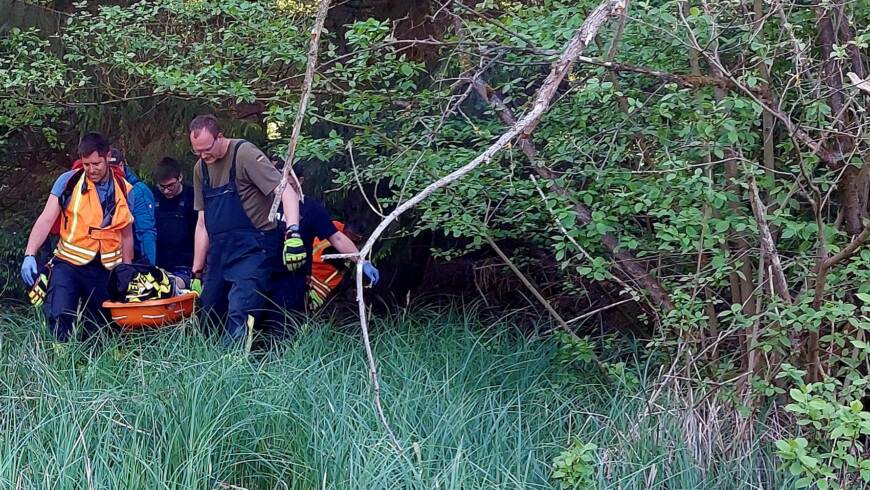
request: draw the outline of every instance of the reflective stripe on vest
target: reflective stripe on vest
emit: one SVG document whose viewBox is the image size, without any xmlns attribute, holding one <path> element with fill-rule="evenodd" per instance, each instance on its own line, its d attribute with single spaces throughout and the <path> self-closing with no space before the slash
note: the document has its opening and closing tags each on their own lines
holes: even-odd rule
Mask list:
<svg viewBox="0 0 870 490">
<path fill-rule="evenodd" d="M 60 232 L 60 238 L 54 255 L 72 264 L 81 266 L 89 263 L 99 254 L 104 267 L 110 270 L 122 262 L 122 244 L 121 231 L 134 221 L 125 197 L 132 187 L 124 180 L 119 181 L 111 174 L 114 187 L 115 210 L 110 225 L 102 229 L 103 209 L 95 185 L 86 178 L 86 174 L 83 171 L 73 190 L 69 204 L 63 211 L 64 215 Z M 126 191 L 120 187 L 125 186 Z"/>
<path fill-rule="evenodd" d="M 336 270 L 324 280 L 322 281 L 312 276 L 310 281 L 309 286 L 319 297 L 326 299 L 330 294 L 335 286 L 339 284 L 343 275 L 343 273 Z M 332 282 L 336 279 L 338 279 L 333 285 Z"/>
<path fill-rule="evenodd" d="M 332 264 L 323 260 L 324 252 L 333 245 L 326 239 L 322 240 L 316 238 L 312 248 L 312 269 L 309 284 L 310 288 L 318 294 L 321 298 L 326 299 L 332 291 L 335 288 L 340 284 L 344 274 L 344 270 L 340 271 Z M 333 219 L 332 223 L 338 231 L 343 231 L 345 227 L 343 223 Z"/>
</svg>

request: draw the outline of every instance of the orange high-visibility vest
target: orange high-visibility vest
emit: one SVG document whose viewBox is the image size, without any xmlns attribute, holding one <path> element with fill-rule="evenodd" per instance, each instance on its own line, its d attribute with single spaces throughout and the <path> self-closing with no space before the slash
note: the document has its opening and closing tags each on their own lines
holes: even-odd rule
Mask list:
<svg viewBox="0 0 870 490">
<path fill-rule="evenodd" d="M 315 239 L 312 252 L 312 270 L 309 285 L 312 290 L 320 297 L 325 300 L 331 294 L 332 290 L 340 284 L 344 276 L 345 270 L 338 270 L 334 265 L 324 261 L 322 257 L 327 249 L 331 247 L 330 241 L 326 240 Z M 338 231 L 344 231 L 345 225 L 339 221 L 333 220 L 334 225 Z"/>
<path fill-rule="evenodd" d="M 114 186 L 115 210 L 110 224 L 102 229 L 103 211 L 94 183 L 87 178 L 86 173 L 82 171 L 73 189 L 69 202 L 63 210 L 63 217 L 61 221 L 60 238 L 54 255 L 74 265 L 87 265 L 99 254 L 103 265 L 110 270 L 122 262 L 122 230 L 133 222 L 133 217 L 129 209 L 126 197 L 132 187 L 125 180 L 116 178 L 110 173 Z"/>
<path fill-rule="evenodd" d="M 112 172 L 117 178 L 124 179 L 125 177 L 125 173 L 123 169 L 118 165 L 110 164 L 110 168 Z M 62 216 L 61 216 L 55 221 L 49 235 L 55 236 L 59 235 L 60 232 Z M 79 170 L 83 168 L 82 159 L 78 159 L 73 162 L 70 170 Z"/>
</svg>

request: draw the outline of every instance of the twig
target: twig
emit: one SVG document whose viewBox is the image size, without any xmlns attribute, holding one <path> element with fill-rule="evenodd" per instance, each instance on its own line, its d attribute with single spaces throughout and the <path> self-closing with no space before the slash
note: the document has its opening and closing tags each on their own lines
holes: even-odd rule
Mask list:
<svg viewBox="0 0 870 490">
<path fill-rule="evenodd" d="M 824 268 L 829 269 L 840 262 L 852 256 L 870 235 L 870 222 L 868 222 L 860 233 L 854 237 L 846 247 L 845 247 L 838 253 L 824 262 Z"/>
<path fill-rule="evenodd" d="M 571 329 L 568 324 L 546 299 L 503 251 L 487 234 L 485 238 L 489 245 L 526 287 L 529 291 L 550 314 L 565 332 L 575 339 L 580 339 Z"/>
<path fill-rule="evenodd" d="M 585 313 L 572 319 L 567 321 L 568 324 L 570 324 L 578 321 L 595 315 L 623 304 L 636 301 L 634 298 L 630 298 L 621 300 Z"/>
<path fill-rule="evenodd" d="M 847 76 L 852 83 L 855 87 L 866 92 L 870 95 L 870 80 L 862 80 L 858 75 L 853 72 L 848 72 Z"/>
<path fill-rule="evenodd" d="M 364 274 L 363 275 L 364 260 L 358 260 L 356 270 L 356 292 L 360 324 L 363 336 L 364 344 L 369 366 L 369 375 L 373 390 L 374 400 L 375 407 L 379 418 L 390 438 L 392 445 L 396 451 L 402 452 L 403 448 L 399 442 L 386 417 L 382 405 L 380 395 L 381 391 L 377 369 L 376 361 L 371 344 L 365 308 L 363 280 Z"/>
<path fill-rule="evenodd" d="M 294 183 L 299 191 L 299 200 L 304 200 L 298 178 L 292 168 L 299 136 L 304 119 L 305 112 L 312 89 L 314 74 L 317 64 L 320 37 L 331 0 L 321 0 L 312 30 L 304 81 L 298 109 L 292 130 L 291 137 L 288 147 L 288 152 L 281 181 L 275 193 L 269 216 L 269 222 L 275 222 L 278 207 L 281 202 L 281 198 L 288 182 L 288 177 L 292 176 Z"/>
<path fill-rule="evenodd" d="M 815 282 L 814 299 L 813 304 L 814 308 L 820 308 L 822 301 L 828 272 L 836 265 L 841 262 L 848 259 L 860 248 L 870 235 L 870 221 L 868 221 L 863 230 L 857 235 L 837 254 L 831 257 L 827 258 L 820 256 Z"/>
<path fill-rule="evenodd" d="M 354 178 L 358 186 L 360 192 L 369 208 L 376 214 L 381 217 L 385 216 L 379 206 L 377 207 L 370 201 L 363 187 L 359 177 L 353 153 L 353 143 L 351 139 L 346 146 L 350 160 L 354 173 Z"/>
</svg>

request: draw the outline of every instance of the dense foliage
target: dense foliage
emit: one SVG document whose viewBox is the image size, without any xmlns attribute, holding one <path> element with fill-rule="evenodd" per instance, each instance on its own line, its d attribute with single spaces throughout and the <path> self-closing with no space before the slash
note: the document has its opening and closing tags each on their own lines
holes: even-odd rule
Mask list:
<svg viewBox="0 0 870 490">
<path fill-rule="evenodd" d="M 870 266 L 867 222 L 870 142 L 866 111 L 868 97 L 847 74 L 867 79 L 870 10 L 865 2 L 660 1 L 631 1 L 626 14 L 604 29 L 561 87 L 558 98 L 530 139 L 532 153 L 519 142 L 445 191 L 436 194 L 404 221 L 380 252 L 385 254 L 425 230 L 453 238 L 435 253 L 446 259 L 503 246 L 512 264 L 543 290 L 551 304 L 570 313 L 632 298 L 637 307 L 625 311 L 653 333 L 651 347 L 667 354 L 661 391 L 692 395 L 667 398 L 689 417 L 708 421 L 723 410 L 737 415 L 716 429 L 738 443 L 697 447 L 698 458 L 729 457 L 745 449 L 762 409 L 769 408 L 788 428 L 776 446 L 801 484 L 834 487 L 870 481 L 866 442 L 870 432 L 870 416 L 861 402 L 867 393 Z M 374 218 L 476 156 L 505 130 L 505 111 L 520 116 L 561 48 L 583 21 L 596 2 L 543 0 L 531 2 L 495 1 L 431 4 L 427 36 L 397 35 L 396 21 L 368 19 L 331 27 L 324 39 L 312 105 L 298 155 L 312 171 L 327 174 L 346 194 L 363 193 Z M 37 31 L 15 30 L 0 41 L 0 133 L 7 142 L 37 131 L 52 144 L 64 118 L 84 104 L 112 105 L 158 100 L 166 104 L 199 103 L 232 112 L 239 104 L 255 104 L 277 144 L 285 142 L 298 100 L 313 2 L 280 2 L 148 0 L 127 6 L 78 6 L 59 35 L 64 49 L 52 50 Z M 582 461 L 595 447 L 577 442 L 562 461 Z"/>
</svg>

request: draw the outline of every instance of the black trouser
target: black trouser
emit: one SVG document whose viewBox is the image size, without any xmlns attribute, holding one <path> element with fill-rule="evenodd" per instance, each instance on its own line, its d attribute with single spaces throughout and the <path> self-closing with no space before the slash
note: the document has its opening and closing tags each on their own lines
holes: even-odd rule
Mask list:
<svg viewBox="0 0 870 490">
<path fill-rule="evenodd" d="M 50 330 L 57 340 L 63 342 L 70 340 L 78 313 L 83 313 L 82 320 L 85 333 L 90 334 L 106 324 L 109 317 L 102 308 L 102 303 L 108 299 L 108 292 L 107 288 L 109 272 L 102 264 L 98 257 L 85 266 L 76 266 L 55 258 L 48 287 L 48 291 L 43 310 Z"/>
<path fill-rule="evenodd" d="M 273 267 L 268 298 L 269 306 L 264 323 L 264 328 L 267 334 L 278 340 L 291 337 L 295 333 L 296 325 L 304 319 L 305 309 L 305 296 L 307 292 L 306 275 L 301 271 L 288 271 L 282 262 Z"/>
</svg>

